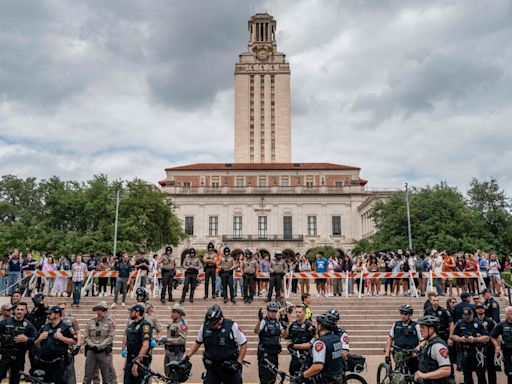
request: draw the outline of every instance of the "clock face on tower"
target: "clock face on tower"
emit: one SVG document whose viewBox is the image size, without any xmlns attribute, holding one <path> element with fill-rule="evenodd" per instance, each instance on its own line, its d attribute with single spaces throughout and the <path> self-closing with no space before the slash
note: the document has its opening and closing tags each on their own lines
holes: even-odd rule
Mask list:
<svg viewBox="0 0 512 384">
<path fill-rule="evenodd" d="M 266 60 L 268 58 L 269 54 L 269 52 L 265 49 L 259 49 L 256 53 L 257 58 L 260 60 Z"/>
</svg>

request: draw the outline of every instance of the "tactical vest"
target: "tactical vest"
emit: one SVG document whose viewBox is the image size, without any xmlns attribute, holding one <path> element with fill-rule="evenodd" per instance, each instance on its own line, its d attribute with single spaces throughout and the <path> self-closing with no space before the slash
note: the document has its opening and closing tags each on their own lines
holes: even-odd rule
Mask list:
<svg viewBox="0 0 512 384">
<path fill-rule="evenodd" d="M 312 324 L 311 320 L 306 320 L 303 324 L 299 324 L 296 320 L 291 324 L 289 332 L 289 338 L 293 344 L 301 344 L 309 342 L 314 336 L 309 330 L 309 329 Z"/>
<path fill-rule="evenodd" d="M 429 315 L 437 317 L 440 321 L 437 333 L 440 334 L 444 334 L 448 333 L 449 329 L 449 325 L 447 321 L 447 315 L 445 312 L 444 308 L 443 308 L 439 306 L 435 309 L 431 306 L 425 311 L 425 315 Z"/>
<path fill-rule="evenodd" d="M 265 319 L 265 324 L 264 328 L 260 331 L 259 336 L 259 349 L 267 353 L 272 354 L 279 354 L 281 351 L 280 337 L 281 331 L 279 320 L 275 319 L 271 319 L 267 317 Z"/>
<path fill-rule="evenodd" d="M 227 361 L 235 361 L 238 357 L 239 353 L 238 346 L 236 342 L 232 331 L 233 321 L 228 319 L 224 319 L 221 328 L 217 330 L 213 330 L 210 325 L 204 326 L 203 329 L 204 355 L 203 353 L 204 358 L 214 363 L 221 363 Z"/>
<path fill-rule="evenodd" d="M 28 320 L 32 323 L 37 332 L 45 325 L 47 319 L 47 315 L 46 312 L 47 308 L 45 307 L 35 307 L 35 309 L 34 307 L 28 316 L 27 315 Z"/>
<path fill-rule="evenodd" d="M 43 326 L 42 332 L 47 331 L 49 335 L 48 334 L 48 338 L 41 343 L 41 349 L 40 353 L 41 359 L 48 361 L 58 358 L 63 357 L 67 354 L 68 350 L 68 345 L 65 343 L 56 339 L 55 339 L 54 335 L 57 331 L 63 333 L 70 328 L 68 325 L 61 321 L 58 325 L 54 327 L 49 323 Z"/>
<path fill-rule="evenodd" d="M 12 317 L 5 320 L 5 325 L 4 332 L 0 335 L 1 345 L 0 351 L 2 354 L 15 355 L 19 353 L 25 353 L 27 349 L 27 343 L 15 343 L 14 338 L 19 335 L 25 334 L 29 322 L 25 319 L 21 321 L 17 321 Z"/>
<path fill-rule="evenodd" d="M 403 326 L 402 321 L 397 321 L 394 326 L 394 345 L 395 345 L 403 349 L 411 349 L 415 348 L 418 344 L 418 337 L 416 327 L 416 322 L 412 321 L 407 325 Z"/>
<path fill-rule="evenodd" d="M 436 371 L 439 367 L 437 362 L 431 355 L 431 351 L 432 347 L 436 344 L 441 344 L 448 349 L 447 344 L 438 336 L 429 341 L 423 349 L 420 354 L 419 359 L 419 371 L 424 373 Z M 423 379 L 423 384 L 441 384 L 448 383 L 449 378 L 444 378 L 433 380 Z"/>
<path fill-rule="evenodd" d="M 511 350 L 512 348 L 512 324 L 504 320 L 503 325 L 502 344 L 504 349 Z"/>
<path fill-rule="evenodd" d="M 144 318 L 138 322 L 133 322 L 128 325 L 126 333 L 126 347 L 129 355 L 137 355 L 142 347 L 143 341 L 144 327 L 147 326 L 151 331 L 151 326 Z"/>
<path fill-rule="evenodd" d="M 322 376 L 329 378 L 333 378 L 342 375 L 343 371 L 342 344 L 340 338 L 336 334 L 332 333 L 327 334 L 322 336 L 317 339 L 325 344 L 326 348 L 325 360 L 323 368 L 321 372 Z"/>
</svg>

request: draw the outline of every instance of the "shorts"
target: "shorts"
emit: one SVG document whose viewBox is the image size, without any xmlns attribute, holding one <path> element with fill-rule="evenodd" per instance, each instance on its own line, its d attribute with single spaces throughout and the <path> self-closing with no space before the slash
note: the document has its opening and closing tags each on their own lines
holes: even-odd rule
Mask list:
<svg viewBox="0 0 512 384">
<path fill-rule="evenodd" d="M 327 279 L 325 278 L 317 278 L 319 279 L 315 279 L 316 284 L 319 284 L 326 283 Z"/>
</svg>

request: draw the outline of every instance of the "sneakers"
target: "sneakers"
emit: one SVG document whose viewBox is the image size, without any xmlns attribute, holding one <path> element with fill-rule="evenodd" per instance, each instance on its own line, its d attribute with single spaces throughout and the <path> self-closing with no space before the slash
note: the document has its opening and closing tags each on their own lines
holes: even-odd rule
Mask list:
<svg viewBox="0 0 512 384">
<path fill-rule="evenodd" d="M 122 303 L 122 307 L 125 307 L 126 306 L 124 302 Z"/>
<path fill-rule="evenodd" d="M 320 297 L 320 293 L 317 293 L 317 296 L 315 297 L 319 298 Z"/>
<path fill-rule="evenodd" d="M 112 303 L 111 306 L 111 308 L 114 308 L 118 305 L 116 303 Z"/>
</svg>

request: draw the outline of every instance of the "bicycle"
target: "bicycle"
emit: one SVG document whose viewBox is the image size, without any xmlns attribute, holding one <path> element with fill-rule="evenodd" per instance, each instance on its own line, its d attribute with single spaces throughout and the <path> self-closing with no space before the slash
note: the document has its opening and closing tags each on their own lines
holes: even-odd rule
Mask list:
<svg viewBox="0 0 512 384">
<path fill-rule="evenodd" d="M 377 384 L 398 384 L 415 383 L 414 376 L 410 371 L 406 363 L 415 356 L 418 352 L 416 349 L 404 349 L 393 345 L 393 359 L 395 363 L 395 368 L 384 362 L 384 363 L 379 364 L 377 371 Z"/>
<path fill-rule="evenodd" d="M 25 378 L 25 380 L 31 383 L 38 384 L 54 384 L 52 383 L 48 383 L 44 381 L 45 373 L 46 375 L 45 371 L 41 370 L 35 370 L 33 376 L 29 373 L 22 371 L 19 372 L 21 378 Z"/>
<path fill-rule="evenodd" d="M 186 371 L 184 367 L 177 362 L 172 362 L 167 365 L 170 367 L 171 373 L 170 377 L 168 377 L 152 370 L 148 367 L 141 363 L 141 362 L 137 360 L 133 362 L 138 365 L 142 375 L 143 375 L 142 384 L 148 384 L 151 378 L 161 381 L 166 384 L 178 384 L 187 381 L 190 375 L 183 373 Z"/>
</svg>

